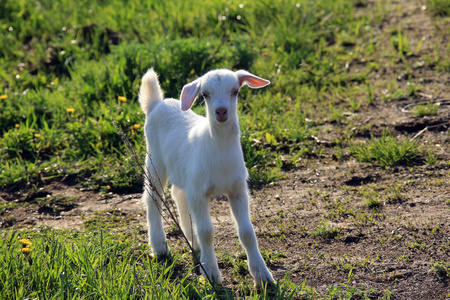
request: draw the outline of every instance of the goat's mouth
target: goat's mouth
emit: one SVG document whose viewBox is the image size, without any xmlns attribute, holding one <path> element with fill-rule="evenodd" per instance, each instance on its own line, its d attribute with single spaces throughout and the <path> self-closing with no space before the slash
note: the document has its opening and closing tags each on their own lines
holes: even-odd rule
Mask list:
<svg viewBox="0 0 450 300">
<path fill-rule="evenodd" d="M 220 123 L 224 123 L 225 122 L 228 120 L 228 116 L 216 116 L 216 120 Z"/>
</svg>

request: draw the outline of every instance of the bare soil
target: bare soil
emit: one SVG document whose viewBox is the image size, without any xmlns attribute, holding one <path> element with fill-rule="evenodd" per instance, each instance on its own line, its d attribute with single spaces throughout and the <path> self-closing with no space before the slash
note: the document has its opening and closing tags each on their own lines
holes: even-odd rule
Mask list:
<svg viewBox="0 0 450 300">
<path fill-rule="evenodd" d="M 377 299 L 392 292 L 391 299 L 448 299 L 450 295 L 450 278 L 444 273 L 436 271 L 435 263 L 450 264 L 450 138 L 448 130 L 450 119 L 450 76 L 448 72 L 438 76 L 431 66 L 412 70 L 413 76 L 421 82 L 421 91 L 414 96 L 387 102 L 381 100 L 383 92 L 380 88 L 375 91 L 375 103 L 358 113 L 348 115 L 345 123 L 324 122 L 315 138 L 324 151 L 319 155 L 304 158 L 291 170 L 285 172 L 283 179 L 263 187 L 254 187 L 251 204 L 252 218 L 261 250 L 287 255 L 267 262 L 276 279 L 282 279 L 287 275 L 291 281 L 300 284 L 306 280 L 306 284 L 322 292 L 332 285 L 344 283 L 352 287 L 375 289 L 370 298 Z M 22 227 L 50 226 L 56 228 L 83 228 L 85 221 L 97 211 L 120 211 L 132 226 L 146 226 L 144 210 L 138 194 L 120 195 L 79 190 L 77 178 L 63 178 L 49 182 L 37 191 L 0 191 L 0 203 L 8 202 L 22 204 L 0 215 L 3 227 L 15 226 Z M 326 142 L 341 138 L 341 132 L 350 125 L 356 139 L 364 142 L 388 129 L 395 135 L 408 134 L 411 138 L 422 131 L 419 137 L 422 147 L 432 148 L 438 156 L 438 162 L 432 166 L 420 162 L 411 166 L 398 166 L 385 169 L 369 163 L 360 163 L 346 155 L 337 159 L 332 144 Z M 388 31 L 399 23 L 413 40 L 425 37 L 421 52 L 433 51 L 432 20 L 419 2 L 393 1 L 388 5 L 392 12 L 379 30 L 386 34 L 386 47 L 391 47 Z M 216 228 L 216 251 L 220 254 L 241 252 L 227 200 L 213 200 L 211 215 Z M 400 62 L 398 70 L 387 65 L 370 76 L 374 84 L 394 78 L 399 86 L 406 87 L 409 79 L 403 77 Z M 416 117 L 410 112 L 415 104 L 429 101 L 442 103 L 436 116 Z M 72 197 L 68 203 L 43 206 L 36 203 L 35 199 L 55 196 Z M 231 268 L 221 265 L 226 284 L 236 285 Z M 380 202 L 379 207 L 369 208 L 366 201 L 372 197 Z M 179 235 L 170 233 L 169 238 L 172 247 L 176 247 Z M 414 56 L 405 58 L 411 60 L 418 59 Z M 350 71 L 358 66 L 349 65 Z M 317 230 L 322 226 L 326 233 Z"/>
</svg>

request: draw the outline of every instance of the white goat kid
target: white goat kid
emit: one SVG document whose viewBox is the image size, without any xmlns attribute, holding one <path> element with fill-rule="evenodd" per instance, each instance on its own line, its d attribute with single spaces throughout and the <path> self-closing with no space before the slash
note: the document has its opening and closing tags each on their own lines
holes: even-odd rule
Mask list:
<svg viewBox="0 0 450 300">
<path fill-rule="evenodd" d="M 147 180 L 152 180 L 151 184 L 158 188 L 158 192 L 144 191 L 143 199 L 146 205 L 149 229 L 149 238 L 152 251 L 157 255 L 170 254 L 166 239 L 159 209 L 163 188 L 169 181 L 172 185 L 172 196 L 176 203 L 180 216 L 180 224 L 184 233 L 196 250 L 201 250 L 200 262 L 209 277 L 220 284 L 222 280 L 214 250 L 214 228 L 210 216 L 210 199 L 221 194 L 228 197 L 232 213 L 237 224 L 239 237 L 247 253 L 249 269 L 256 285 L 273 281 L 272 275 L 267 268 L 259 251 L 255 233 L 249 217 L 249 194 L 247 184 L 248 174 L 244 161 L 240 141 L 240 132 L 237 113 L 237 95 L 242 86 L 247 85 L 252 88 L 261 88 L 269 84 L 269 81 L 242 70 L 235 72 L 223 69 L 211 71 L 183 87 L 180 101 L 173 99 L 163 99 L 163 93 L 159 85 L 156 73 L 151 69 L 143 76 L 139 99 L 142 109 L 146 115 L 145 132 L 148 155 L 146 162 L 148 173 Z M 196 114 L 190 109 L 200 92 L 206 101 L 206 118 Z M 192 224 L 195 230 L 195 235 L 192 231 Z"/>
</svg>

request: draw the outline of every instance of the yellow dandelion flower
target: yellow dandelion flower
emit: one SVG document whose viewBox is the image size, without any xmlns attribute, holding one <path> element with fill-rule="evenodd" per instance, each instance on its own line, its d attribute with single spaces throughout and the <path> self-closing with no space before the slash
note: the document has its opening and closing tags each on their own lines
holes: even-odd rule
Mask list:
<svg viewBox="0 0 450 300">
<path fill-rule="evenodd" d="M 123 102 L 127 102 L 127 98 L 123 96 L 119 96 L 118 99 L 119 101 Z"/>
<path fill-rule="evenodd" d="M 23 141 L 24 139 L 25 138 L 21 137 L 20 140 Z"/>
<path fill-rule="evenodd" d="M 202 275 L 199 279 L 199 282 L 202 284 L 206 284 L 207 281 L 205 277 L 203 276 Z"/>
<path fill-rule="evenodd" d="M 23 245 L 28 247 L 32 245 L 31 241 L 30 241 L 26 239 L 20 239 L 19 242 L 23 244 Z"/>
<path fill-rule="evenodd" d="M 66 111 L 68 113 L 74 113 L 75 111 L 75 109 L 73 108 L 67 108 Z"/>
<path fill-rule="evenodd" d="M 111 186 L 107 185 L 106 188 L 108 190 L 112 189 L 111 188 Z"/>
<path fill-rule="evenodd" d="M 16 124 L 15 127 L 18 128 L 20 127 L 20 124 Z"/>
<path fill-rule="evenodd" d="M 0 100 L 3 100 L 8 98 L 8 95 L 1 95 L 0 98 Z"/>
<path fill-rule="evenodd" d="M 40 138 L 42 136 L 39 134 L 34 134 L 35 139 L 36 138 Z"/>
<path fill-rule="evenodd" d="M 137 130 L 142 126 L 139 124 L 134 124 L 132 127 L 132 129 Z"/>
<path fill-rule="evenodd" d="M 32 250 L 31 248 L 22 248 L 20 251 L 25 254 L 29 254 Z"/>
<path fill-rule="evenodd" d="M 195 70 L 193 68 L 190 72 L 190 75 L 194 75 L 195 74 Z"/>
</svg>

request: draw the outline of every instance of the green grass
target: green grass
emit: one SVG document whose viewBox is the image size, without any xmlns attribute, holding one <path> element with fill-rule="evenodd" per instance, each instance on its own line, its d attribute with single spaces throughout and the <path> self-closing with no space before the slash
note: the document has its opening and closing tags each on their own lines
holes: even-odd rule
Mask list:
<svg viewBox="0 0 450 300">
<path fill-rule="evenodd" d="M 376 138 L 372 136 L 370 141 L 366 144 L 359 143 L 351 146 L 352 154 L 358 161 L 365 162 L 373 162 L 382 167 L 387 167 L 402 164 L 412 164 L 415 158 L 419 157 L 421 153 L 419 147 L 419 143 L 415 140 L 411 141 L 405 138 L 401 139 L 393 137 L 391 133 L 385 132 L 382 137 Z"/>
<path fill-rule="evenodd" d="M 18 234 L 13 232 L 3 237 L 0 243 L 0 247 L 3 254 L 0 260 L 1 269 L 0 276 L 2 287 L 0 294 L 2 299 L 37 297 L 67 299 L 79 298 L 88 299 L 110 298 L 121 299 L 161 298 L 172 297 L 186 299 L 191 297 L 201 297 L 203 293 L 208 294 L 207 289 L 199 290 L 194 286 L 195 282 L 189 278 L 190 270 L 180 268 L 177 259 L 172 262 L 160 263 L 148 257 L 148 247 L 139 243 L 133 236 L 115 236 L 101 232 L 56 232 L 49 230 L 45 230 L 38 234 L 21 232 L 21 236 L 27 235 L 28 239 L 33 244 L 27 248 L 32 249 L 30 253 L 22 253 L 24 247 L 18 239 Z"/>
<path fill-rule="evenodd" d="M 0 206 L 0 215 L 3 215 L 7 210 L 12 209 L 13 209 L 19 205 L 16 203 L 11 203 L 7 202 L 9 203 L 1 203 Z"/>
<path fill-rule="evenodd" d="M 420 104 L 416 106 L 413 113 L 417 116 L 419 117 L 428 116 L 437 115 L 439 108 L 439 106 L 434 104 L 430 102 L 425 103 L 427 104 Z"/>
<path fill-rule="evenodd" d="M 435 262 L 432 266 L 432 270 L 435 272 L 444 279 L 446 279 L 450 278 L 450 264 L 447 262 L 444 261 L 440 262 Z"/>
<path fill-rule="evenodd" d="M 340 229 L 336 227 L 332 227 L 328 222 L 321 222 L 318 226 L 317 224 L 317 229 L 312 234 L 313 237 L 319 237 L 329 240 L 336 237 L 340 232 Z"/>
<path fill-rule="evenodd" d="M 450 4 L 448 1 L 444 0 L 428 0 L 427 3 L 428 4 L 431 11 L 434 15 L 443 17 L 448 16 L 450 15 Z"/>
<path fill-rule="evenodd" d="M 0 250 L 3 254 L 0 258 L 0 281 L 3 285 L 0 294 L 1 299 L 16 299 L 34 297 L 53 299 L 148 299 L 196 299 L 213 298 L 232 299 L 233 295 L 230 290 L 217 286 L 218 296 L 209 284 L 197 276 L 191 276 L 194 268 L 192 262 L 186 260 L 185 256 L 177 252 L 171 259 L 157 260 L 148 256 L 149 248 L 135 233 L 123 233 L 111 231 L 89 230 L 54 230 L 42 227 L 39 232 L 27 231 L 3 233 L 0 242 Z M 372 291 L 357 287 L 353 288 L 343 285 L 333 286 L 323 293 L 319 293 L 304 283 L 298 286 L 290 282 L 286 277 L 275 284 L 265 287 L 258 291 L 247 285 L 240 287 L 237 294 L 248 299 L 267 299 L 268 295 L 273 299 L 315 299 L 329 296 L 340 297 L 349 297 L 359 295 L 369 295 Z M 244 257 L 222 257 L 224 264 L 232 264 L 238 277 L 240 273 L 248 273 Z M 265 260 L 283 259 L 286 255 L 279 253 L 264 253 Z"/>
<path fill-rule="evenodd" d="M 380 210 L 383 204 L 378 198 L 378 195 L 371 195 L 367 196 L 365 201 L 367 206 L 371 209 L 374 210 Z"/>
</svg>

